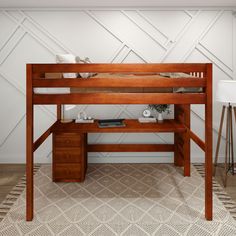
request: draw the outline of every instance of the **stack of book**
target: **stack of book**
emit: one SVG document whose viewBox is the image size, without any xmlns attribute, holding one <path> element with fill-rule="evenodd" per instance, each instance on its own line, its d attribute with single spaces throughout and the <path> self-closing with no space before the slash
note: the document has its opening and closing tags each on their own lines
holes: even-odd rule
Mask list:
<svg viewBox="0 0 236 236">
<path fill-rule="evenodd" d="M 124 119 L 101 119 L 103 120 L 98 120 L 98 126 L 101 128 L 116 127 L 125 127 Z"/>
</svg>

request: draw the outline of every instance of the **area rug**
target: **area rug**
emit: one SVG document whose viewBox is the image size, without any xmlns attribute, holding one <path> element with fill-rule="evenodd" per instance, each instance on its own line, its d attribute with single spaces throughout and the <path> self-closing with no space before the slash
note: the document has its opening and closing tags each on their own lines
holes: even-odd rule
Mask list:
<svg viewBox="0 0 236 236">
<path fill-rule="evenodd" d="M 149 235 L 222 235 L 236 235 L 236 223 L 232 214 L 214 192 L 214 221 L 206 221 L 204 217 L 204 180 L 196 168 L 202 168 L 192 166 L 191 177 L 183 177 L 181 168 L 177 168 L 170 164 L 90 164 L 86 178 L 83 183 L 52 183 L 51 178 L 51 165 L 42 165 L 35 175 L 35 214 L 33 222 L 25 222 L 25 190 L 20 194 L 12 205 L 0 223 L 0 235 L 8 236 L 17 235 L 73 235 L 97 235 L 101 236 L 124 235 L 142 236 Z M 232 210 L 233 202 L 227 200 Z"/>
</svg>

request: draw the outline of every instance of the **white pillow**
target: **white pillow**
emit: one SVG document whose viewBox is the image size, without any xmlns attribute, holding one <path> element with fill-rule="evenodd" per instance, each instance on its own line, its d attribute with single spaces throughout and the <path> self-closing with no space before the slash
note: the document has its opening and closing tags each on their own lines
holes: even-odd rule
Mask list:
<svg viewBox="0 0 236 236">
<path fill-rule="evenodd" d="M 56 55 L 56 62 L 59 63 L 76 63 L 76 60 L 74 55 L 72 54 L 60 54 Z M 77 73 L 63 73 L 63 78 L 77 78 Z"/>
<path fill-rule="evenodd" d="M 76 59 L 75 57 L 76 62 L 81 64 L 82 63 L 86 63 L 84 64 L 88 63 L 91 63 L 90 59 L 87 57 L 83 60 L 79 58 L 81 57 L 77 56 L 76 55 Z M 83 78 L 88 78 L 92 76 L 96 75 L 96 73 L 92 73 L 86 72 L 84 73 L 79 73 L 79 75 Z"/>
</svg>

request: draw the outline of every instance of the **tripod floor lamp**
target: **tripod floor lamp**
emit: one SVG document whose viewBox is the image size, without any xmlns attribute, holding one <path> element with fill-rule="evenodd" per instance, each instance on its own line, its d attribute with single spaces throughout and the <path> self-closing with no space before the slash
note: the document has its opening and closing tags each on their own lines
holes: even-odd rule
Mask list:
<svg viewBox="0 0 236 236">
<path fill-rule="evenodd" d="M 228 80 L 221 80 L 218 84 L 216 94 L 216 99 L 217 101 L 223 103 L 219 129 L 218 138 L 216 149 L 215 159 L 214 164 L 213 175 L 215 175 L 218 160 L 221 138 L 222 140 L 222 132 L 224 120 L 225 112 L 226 109 L 226 123 L 225 130 L 226 128 L 225 147 L 224 176 L 223 183 L 225 187 L 227 183 L 227 176 L 230 171 L 233 175 L 234 173 L 234 152 L 233 129 L 233 110 L 234 112 L 235 122 L 236 120 L 236 107 L 232 107 L 232 104 L 236 103 L 236 81 Z"/>
</svg>

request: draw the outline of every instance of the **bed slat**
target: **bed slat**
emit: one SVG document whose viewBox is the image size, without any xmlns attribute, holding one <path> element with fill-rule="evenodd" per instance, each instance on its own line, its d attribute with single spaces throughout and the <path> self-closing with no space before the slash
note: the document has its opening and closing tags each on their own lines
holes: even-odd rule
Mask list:
<svg viewBox="0 0 236 236">
<path fill-rule="evenodd" d="M 117 87 L 118 88 L 126 87 L 133 88 L 142 88 L 146 87 L 150 88 L 159 87 L 163 88 L 174 87 L 206 87 L 206 82 L 205 78 L 150 78 L 146 77 L 140 78 L 117 78 L 99 78 L 79 79 L 81 78 L 75 79 L 33 79 L 33 87 L 66 87 L 95 88 L 107 88 L 105 87 L 113 88 Z"/>
</svg>

